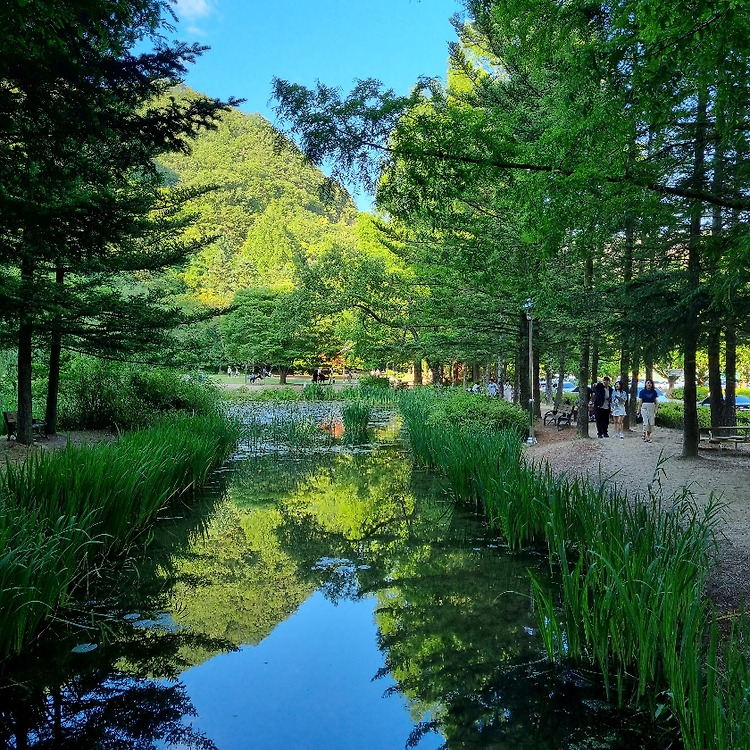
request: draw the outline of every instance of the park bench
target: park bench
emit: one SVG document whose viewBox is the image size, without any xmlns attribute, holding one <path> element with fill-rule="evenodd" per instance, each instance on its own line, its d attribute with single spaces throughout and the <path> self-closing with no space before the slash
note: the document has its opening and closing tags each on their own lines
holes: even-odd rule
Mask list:
<svg viewBox="0 0 750 750">
<path fill-rule="evenodd" d="M 577 407 L 568 403 L 563 402 L 558 409 L 553 409 L 545 413 L 543 420 L 543 425 L 557 424 L 558 430 L 562 430 L 564 426 L 572 426 L 572 422 L 577 420 Z"/>
<path fill-rule="evenodd" d="M 750 425 L 735 426 L 727 425 L 714 425 L 707 428 L 699 428 L 699 438 L 700 442 L 706 442 L 710 444 L 717 444 L 720 450 L 723 445 L 730 443 L 736 448 L 738 443 L 750 443 Z"/>
<path fill-rule="evenodd" d="M 12 412 L 3 411 L 3 415 L 7 434 L 7 439 L 10 440 L 12 434 L 16 434 L 17 422 L 17 411 L 10 411 Z M 47 437 L 46 422 L 36 420 L 32 420 L 32 430 L 40 435 L 43 433 L 45 438 Z"/>
</svg>

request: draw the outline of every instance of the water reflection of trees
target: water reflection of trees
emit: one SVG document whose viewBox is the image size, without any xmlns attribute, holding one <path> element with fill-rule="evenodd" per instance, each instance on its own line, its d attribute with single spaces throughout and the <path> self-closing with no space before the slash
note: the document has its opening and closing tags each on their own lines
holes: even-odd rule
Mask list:
<svg viewBox="0 0 750 750">
<path fill-rule="evenodd" d="M 15 685 L 6 684 L 0 693 L 0 732 L 9 747 L 151 748 L 156 741 L 202 750 L 213 745 L 181 719 L 194 711 L 178 679 L 181 671 L 225 649 L 259 642 L 317 589 L 333 600 L 374 595 L 381 648 L 386 666 L 377 677 L 391 676 L 397 689 L 408 701 L 416 728 L 409 742 L 415 746 L 424 733 L 437 729 L 450 748 L 487 747 L 539 748 L 648 746 L 641 738 L 635 740 L 620 715 L 597 702 L 600 693 L 583 679 L 562 679 L 548 669 L 534 634 L 535 623 L 526 568 L 536 566 L 539 578 L 545 571 L 533 558 L 500 554 L 479 518 L 457 510 L 432 477 L 412 473 L 407 461 L 391 447 L 361 454 L 278 459 L 270 455 L 244 461 L 231 478 L 226 496 L 219 490 L 203 510 L 163 526 L 145 558 L 134 569 L 140 600 L 138 610 L 169 611 L 171 624 L 185 628 L 133 627 L 121 619 L 107 622 L 107 637 L 96 651 L 76 656 L 52 647 L 12 673 Z M 45 663 L 44 680 L 36 683 L 32 677 L 39 663 Z"/>
<path fill-rule="evenodd" d="M 172 517 L 162 524 L 156 538 L 146 548 L 130 550 L 131 557 L 117 569 L 101 570 L 99 581 L 88 581 L 89 588 L 71 601 L 68 608 L 59 612 L 49 631 L 41 637 L 35 649 L 3 664 L 0 679 L 0 746 L 10 748 L 95 748 L 103 750 L 147 749 L 170 744 L 198 750 L 214 749 L 214 743 L 182 720 L 196 713 L 183 685 L 178 682 L 179 675 L 191 664 L 195 653 L 214 653 L 234 649 L 231 643 L 196 632 L 180 630 L 164 615 L 166 592 L 174 581 L 173 556 L 192 539 L 203 535 L 205 518 L 221 499 L 224 490 L 218 483 L 197 504 L 171 509 Z M 73 653 L 73 647 L 83 639 L 94 641 L 85 653 Z"/>
<path fill-rule="evenodd" d="M 198 750 L 211 750 L 215 745 L 201 733 L 184 723 L 183 717 L 194 715 L 195 711 L 183 686 L 174 680 L 188 664 L 183 655 L 198 650 L 215 652 L 232 648 L 229 644 L 194 633 L 169 630 L 152 626 L 136 628 L 125 620 L 109 623 L 109 643 L 85 654 L 71 654 L 70 642 L 51 643 L 23 660 L 6 665 L 6 672 L 0 684 L 0 746 L 11 748 L 99 748 L 103 750 L 155 748 L 158 741 Z"/>
<path fill-rule="evenodd" d="M 386 664 L 377 677 L 391 676 L 396 684 L 385 691 L 398 691 L 407 698 L 416 727 L 408 744 L 415 746 L 426 732 L 440 731 L 448 748 L 511 747 L 519 750 L 568 747 L 624 748 L 629 746 L 660 747 L 663 742 L 646 739 L 655 729 L 629 714 L 612 710 L 598 681 L 550 668 L 537 637 L 528 571 L 531 566 L 539 580 L 545 579 L 546 563 L 533 557 L 500 553 L 479 517 L 456 510 L 453 504 L 445 501 L 438 483 L 415 487 L 416 480 L 407 463 L 387 450 L 368 457 L 341 456 L 276 496 L 275 508 L 280 520 L 275 532 L 287 554 L 296 560 L 299 572 L 332 599 L 376 595 L 380 645 Z"/>
</svg>

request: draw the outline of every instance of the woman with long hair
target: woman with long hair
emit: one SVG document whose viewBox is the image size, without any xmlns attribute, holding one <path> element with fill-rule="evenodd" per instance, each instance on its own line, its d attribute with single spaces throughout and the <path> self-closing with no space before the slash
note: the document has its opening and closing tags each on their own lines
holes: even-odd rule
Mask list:
<svg viewBox="0 0 750 750">
<path fill-rule="evenodd" d="M 611 411 L 614 423 L 614 437 L 624 438 L 623 426 L 626 409 L 627 394 L 623 389 L 620 381 L 618 379 L 615 383 L 611 398 Z"/>
<path fill-rule="evenodd" d="M 655 417 L 658 410 L 658 395 L 652 379 L 646 379 L 645 386 L 639 393 L 639 401 L 638 408 L 643 420 L 643 440 L 648 443 L 652 442 L 651 435 L 655 422 Z"/>
</svg>

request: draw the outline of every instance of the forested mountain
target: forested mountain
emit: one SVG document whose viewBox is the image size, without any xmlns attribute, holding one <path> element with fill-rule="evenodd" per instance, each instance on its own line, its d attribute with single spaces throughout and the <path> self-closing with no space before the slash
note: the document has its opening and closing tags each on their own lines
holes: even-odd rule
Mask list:
<svg viewBox="0 0 750 750">
<path fill-rule="evenodd" d="M 233 110 L 223 114 L 217 130 L 202 132 L 193 144 L 190 155 L 168 154 L 159 161 L 172 186 L 187 189 L 214 187 L 190 204 L 198 218 L 189 231 L 199 237 L 216 236 L 215 240 L 202 249 L 188 264 L 183 277 L 189 289 L 203 303 L 225 307 L 239 289 L 261 286 L 287 290 L 293 286 L 294 266 L 307 263 L 332 244 L 350 246 L 355 243 L 353 229 L 358 210 L 347 193 L 334 185 L 334 195 L 323 201 L 320 191 L 325 179 L 321 171 L 305 162 L 296 147 L 277 133 L 268 121 L 259 115 Z M 196 95 L 188 89 L 180 89 L 178 96 L 190 98 Z"/>
</svg>

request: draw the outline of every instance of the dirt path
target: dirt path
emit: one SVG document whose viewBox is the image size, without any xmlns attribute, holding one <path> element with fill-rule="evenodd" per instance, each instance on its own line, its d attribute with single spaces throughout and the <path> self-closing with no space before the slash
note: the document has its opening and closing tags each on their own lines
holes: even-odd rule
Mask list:
<svg viewBox="0 0 750 750">
<path fill-rule="evenodd" d="M 13 463 L 25 460 L 28 455 L 33 452 L 64 449 L 69 442 L 76 446 L 86 443 L 93 444 L 116 439 L 116 432 L 112 430 L 83 430 L 81 431 L 69 431 L 45 438 L 35 434 L 33 446 L 28 446 L 17 443 L 14 439 L 8 440 L 4 437 L 0 439 L 0 468 L 7 459 Z"/>
<path fill-rule="evenodd" d="M 674 429 L 655 428 L 652 443 L 644 443 L 639 432 L 632 430 L 623 438 L 597 439 L 593 428 L 594 439 L 580 439 L 575 436 L 575 428 L 557 431 L 556 427 L 538 426 L 538 443 L 525 449 L 527 456 L 533 461 L 545 461 L 555 473 L 567 472 L 588 476 L 596 482 L 602 476 L 629 493 L 645 493 L 654 476 L 660 457 L 664 459 L 661 483 L 665 499 L 687 485 L 699 505 L 706 503 L 712 492 L 726 504 L 720 525 L 718 568 L 713 572 L 710 594 L 723 610 L 734 608 L 744 601 L 750 603 L 750 446 L 720 450 L 715 446 L 701 448 L 697 459 L 681 459 L 682 432 Z"/>
</svg>

